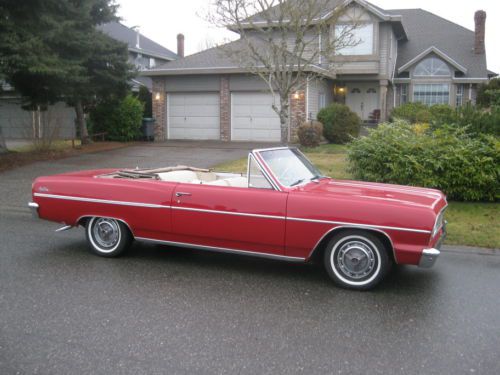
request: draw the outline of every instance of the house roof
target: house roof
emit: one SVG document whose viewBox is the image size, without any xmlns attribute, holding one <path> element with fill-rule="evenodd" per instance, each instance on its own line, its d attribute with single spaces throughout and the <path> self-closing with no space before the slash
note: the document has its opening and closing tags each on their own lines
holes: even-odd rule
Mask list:
<svg viewBox="0 0 500 375">
<path fill-rule="evenodd" d="M 216 47 L 205 50 L 178 60 L 172 61 L 159 66 L 157 68 L 139 73 L 143 76 L 151 76 L 205 74 L 211 74 L 218 73 L 222 74 L 237 73 L 248 73 L 249 69 L 245 67 L 245 63 L 239 63 L 226 52 L 232 49 L 239 50 L 245 48 L 245 42 L 242 38 L 238 40 Z M 319 66 L 312 66 L 311 70 L 333 78 L 334 74 Z M 256 40 L 255 42 L 260 44 L 258 49 L 263 50 L 266 48 L 266 42 L 262 40 Z"/>
<path fill-rule="evenodd" d="M 174 60 L 178 58 L 178 55 L 166 48 L 141 34 L 140 34 L 140 46 L 138 49 L 136 45 L 137 39 L 137 32 L 134 30 L 118 22 L 111 22 L 105 24 L 99 25 L 98 29 L 111 37 L 128 45 L 129 50 L 151 56 L 167 60 Z"/>
<path fill-rule="evenodd" d="M 439 51 L 447 57 L 448 62 L 455 61 L 453 65 L 462 67 L 466 70 L 464 78 L 488 78 L 488 73 L 486 63 L 486 55 L 474 54 L 475 32 L 470 30 L 452 22 L 422 9 L 397 9 L 395 10 L 387 10 L 388 13 L 397 14 L 402 16 L 402 21 L 408 33 L 408 40 L 399 42 L 398 49 L 397 63 L 396 70 L 402 68 L 406 69 L 409 62 L 419 62 L 417 58 L 420 54 L 422 58 L 428 53 Z"/>
</svg>

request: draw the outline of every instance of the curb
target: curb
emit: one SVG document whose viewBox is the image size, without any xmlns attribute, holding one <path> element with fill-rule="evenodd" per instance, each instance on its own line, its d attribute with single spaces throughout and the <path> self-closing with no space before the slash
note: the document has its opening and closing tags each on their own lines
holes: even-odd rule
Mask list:
<svg viewBox="0 0 500 375">
<path fill-rule="evenodd" d="M 445 253 L 449 253 L 464 254 L 468 255 L 473 254 L 485 255 L 496 256 L 500 256 L 500 249 L 496 248 L 493 249 L 487 248 L 472 247 L 456 245 L 443 245 L 440 250 Z"/>
</svg>

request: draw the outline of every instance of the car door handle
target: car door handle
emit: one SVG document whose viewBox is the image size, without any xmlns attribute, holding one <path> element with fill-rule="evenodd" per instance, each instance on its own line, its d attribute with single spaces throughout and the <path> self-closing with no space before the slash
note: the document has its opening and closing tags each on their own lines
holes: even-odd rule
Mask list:
<svg viewBox="0 0 500 375">
<path fill-rule="evenodd" d="M 181 192 L 176 192 L 176 197 L 186 196 L 190 196 L 192 195 L 191 193 Z"/>
</svg>

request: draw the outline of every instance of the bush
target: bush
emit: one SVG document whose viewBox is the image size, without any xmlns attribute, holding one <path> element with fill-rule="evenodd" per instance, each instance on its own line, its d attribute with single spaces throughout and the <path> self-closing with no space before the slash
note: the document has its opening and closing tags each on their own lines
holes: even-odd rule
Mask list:
<svg viewBox="0 0 500 375">
<path fill-rule="evenodd" d="M 443 190 L 451 200 L 476 201 L 497 201 L 500 197 L 500 174 L 498 166 L 500 162 L 500 143 L 497 138 L 490 136 L 470 137 L 463 128 L 445 126 L 438 130 L 416 131 L 414 126 L 401 121 L 395 123 L 383 124 L 370 132 L 369 136 L 355 140 L 351 145 L 348 152 L 349 167 L 354 177 L 361 180 L 436 188 Z"/>
<path fill-rule="evenodd" d="M 430 114 L 429 107 L 419 102 L 412 103 L 406 103 L 393 109 L 390 116 L 391 121 L 398 119 L 405 120 L 411 123 L 430 123 Z"/>
<path fill-rule="evenodd" d="M 307 147 L 315 147 L 319 146 L 322 138 L 323 132 L 323 124 L 317 121 L 308 121 L 299 126 L 297 134 L 301 145 Z"/>
<path fill-rule="evenodd" d="M 143 104 L 144 108 L 143 117 L 146 118 L 151 118 L 153 117 L 152 108 L 152 96 L 151 92 L 149 92 L 148 88 L 144 86 L 141 86 L 138 93 L 137 97 Z"/>
<path fill-rule="evenodd" d="M 493 106 L 493 105 L 500 106 L 500 78 L 496 78 L 491 80 L 486 84 L 481 85 L 478 89 L 477 97 L 476 101 L 478 105 L 487 108 Z"/>
<path fill-rule="evenodd" d="M 90 117 L 91 128 L 93 133 L 108 132 L 108 139 L 116 141 L 130 141 L 136 139 L 140 134 L 140 128 L 142 124 L 143 110 L 143 105 L 138 99 L 131 95 L 129 95 L 121 100 L 111 100 L 99 103 L 91 112 Z"/>
<path fill-rule="evenodd" d="M 343 144 L 349 142 L 354 137 L 358 137 L 360 131 L 361 119 L 345 105 L 336 103 L 334 103 L 324 108 L 318 113 L 317 119 L 323 124 L 323 134 L 328 141 L 332 143 Z"/>
<path fill-rule="evenodd" d="M 449 125 L 457 123 L 457 111 L 450 106 L 445 104 L 439 105 L 434 105 L 428 108 L 429 112 L 429 120 L 428 122 L 432 124 L 436 127 L 440 127 L 442 125 Z"/>
<path fill-rule="evenodd" d="M 500 106 L 492 106 L 488 111 L 468 104 L 467 105 L 460 107 L 457 112 L 457 125 L 461 127 L 466 127 L 468 133 L 472 135 L 489 134 L 500 136 Z"/>
</svg>

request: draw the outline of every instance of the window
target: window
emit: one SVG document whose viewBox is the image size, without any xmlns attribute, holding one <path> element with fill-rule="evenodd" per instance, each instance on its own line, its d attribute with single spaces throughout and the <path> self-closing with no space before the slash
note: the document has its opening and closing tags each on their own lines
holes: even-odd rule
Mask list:
<svg viewBox="0 0 500 375">
<path fill-rule="evenodd" d="M 149 58 L 149 67 L 150 69 L 155 68 L 156 64 L 155 58 Z"/>
<path fill-rule="evenodd" d="M 248 175 L 248 186 L 252 188 L 267 189 L 273 189 L 273 188 L 262 172 L 260 168 L 255 160 L 253 156 L 249 156 Z"/>
<path fill-rule="evenodd" d="M 400 105 L 404 104 L 408 102 L 408 85 L 406 84 L 403 84 L 399 85 L 400 103 Z"/>
<path fill-rule="evenodd" d="M 413 97 L 414 95 L 413 102 L 420 102 L 427 105 L 444 104 L 449 104 L 450 86 L 447 84 L 414 84 Z"/>
<path fill-rule="evenodd" d="M 337 54 L 348 56 L 359 55 L 369 55 L 373 54 L 374 34 L 374 23 L 361 25 L 350 31 L 351 25 L 335 25 L 335 34 L 337 38 L 341 38 L 344 43 L 349 45 L 338 49 Z"/>
<path fill-rule="evenodd" d="M 414 71 L 414 76 L 421 77 L 433 77 L 450 76 L 451 74 L 449 67 L 441 60 L 435 57 L 431 57 L 424 60 L 417 65 Z"/>
<path fill-rule="evenodd" d="M 460 84 L 457 85 L 456 98 L 456 107 L 459 107 L 463 105 L 464 87 L 464 85 Z"/>
<path fill-rule="evenodd" d="M 320 110 L 326 107 L 326 95 L 323 93 L 319 93 L 318 101 L 318 105 L 319 109 Z"/>
</svg>

